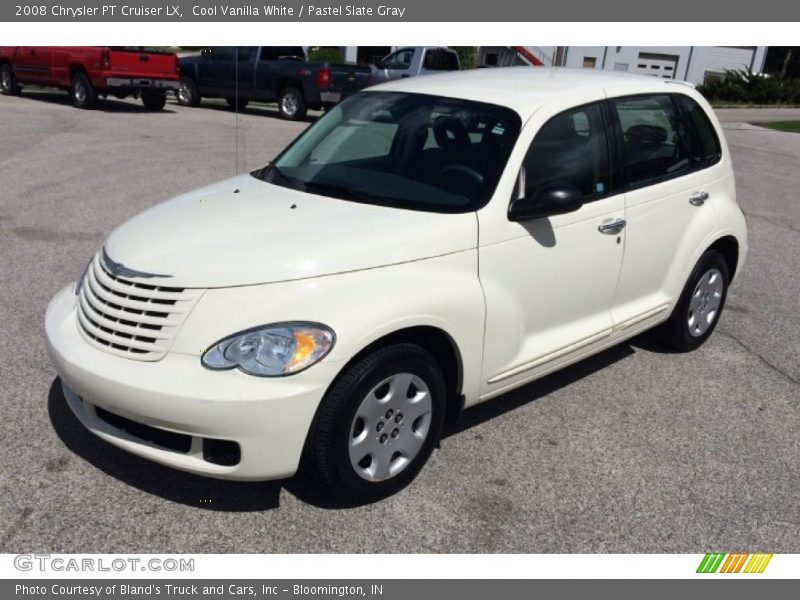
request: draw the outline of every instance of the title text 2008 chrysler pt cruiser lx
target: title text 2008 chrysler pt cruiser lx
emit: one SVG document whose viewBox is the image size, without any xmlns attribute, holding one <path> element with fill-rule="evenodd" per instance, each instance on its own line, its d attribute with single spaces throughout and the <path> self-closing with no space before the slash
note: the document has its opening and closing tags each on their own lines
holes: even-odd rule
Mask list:
<svg viewBox="0 0 800 600">
<path fill-rule="evenodd" d="M 148 210 L 115 229 L 76 283 L 56 294 L 45 315 L 48 347 L 70 408 L 89 430 L 116 446 L 166 465 L 215 477 L 248 480 L 284 478 L 303 468 L 330 494 L 351 501 L 370 501 L 391 494 L 411 481 L 429 457 L 447 419 L 466 407 L 492 398 L 651 328 L 664 343 L 682 351 L 694 350 L 708 338 L 719 319 L 730 282 L 741 268 L 747 249 L 746 221 L 736 202 L 731 159 L 719 125 L 707 102 L 687 84 L 647 77 L 526 68 L 457 73 L 388 83 L 358 94 L 327 112 L 268 166 L 176 198 Z"/>
</svg>

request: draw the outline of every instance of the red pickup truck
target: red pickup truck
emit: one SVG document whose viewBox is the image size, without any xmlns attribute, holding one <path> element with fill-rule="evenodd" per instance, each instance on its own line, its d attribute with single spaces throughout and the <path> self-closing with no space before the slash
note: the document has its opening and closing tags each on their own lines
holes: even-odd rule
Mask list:
<svg viewBox="0 0 800 600">
<path fill-rule="evenodd" d="M 171 53 L 146 51 L 132 47 L 4 47 L 0 46 L 0 92 L 5 95 L 19 94 L 22 85 L 54 87 L 69 91 L 73 105 L 79 108 L 90 109 L 94 107 L 99 96 L 105 97 L 111 95 L 121 99 L 131 95 L 141 99 L 146 110 L 162 110 L 166 101 L 166 92 L 177 88 L 179 78 L 178 61 L 176 55 Z"/>
</svg>

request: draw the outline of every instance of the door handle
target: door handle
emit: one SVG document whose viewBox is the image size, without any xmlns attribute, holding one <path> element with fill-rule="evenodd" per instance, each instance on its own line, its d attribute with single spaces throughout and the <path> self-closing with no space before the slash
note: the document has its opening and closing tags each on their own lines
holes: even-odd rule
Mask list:
<svg viewBox="0 0 800 600">
<path fill-rule="evenodd" d="M 688 202 L 694 206 L 702 206 L 709 197 L 709 194 L 706 192 L 700 192 L 691 196 Z"/>
<path fill-rule="evenodd" d="M 608 235 L 614 235 L 620 233 L 624 229 L 626 225 L 626 221 L 623 219 L 616 219 L 615 221 L 608 223 L 604 223 L 598 226 L 598 232 Z"/>
</svg>

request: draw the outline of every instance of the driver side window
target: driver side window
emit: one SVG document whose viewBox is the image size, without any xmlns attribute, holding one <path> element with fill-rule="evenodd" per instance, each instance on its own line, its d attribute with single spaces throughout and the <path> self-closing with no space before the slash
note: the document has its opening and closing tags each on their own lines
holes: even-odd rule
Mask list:
<svg viewBox="0 0 800 600">
<path fill-rule="evenodd" d="M 413 49 L 401 50 L 387 57 L 384 63 L 384 67 L 388 69 L 403 70 L 409 69 L 413 58 Z"/>
<path fill-rule="evenodd" d="M 567 183 L 580 189 L 586 202 L 603 196 L 610 190 L 610 165 L 605 121 L 599 104 L 594 103 L 569 110 L 553 117 L 543 125 L 531 144 L 523 164 L 524 186 L 524 196 L 530 198 L 540 190 L 554 184 Z"/>
</svg>

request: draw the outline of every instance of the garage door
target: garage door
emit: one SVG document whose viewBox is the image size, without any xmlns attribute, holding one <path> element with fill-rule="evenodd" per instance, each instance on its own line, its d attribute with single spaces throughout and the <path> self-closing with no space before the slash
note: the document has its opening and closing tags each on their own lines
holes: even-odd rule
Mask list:
<svg viewBox="0 0 800 600">
<path fill-rule="evenodd" d="M 674 78 L 678 60 L 678 56 L 670 55 L 647 53 L 640 53 L 633 71 L 637 73 L 670 79 Z"/>
<path fill-rule="evenodd" d="M 730 69 L 735 70 L 746 69 L 752 66 L 754 56 L 756 47 L 709 47 L 705 67 L 705 71 L 717 72 L 720 73 Z"/>
</svg>

